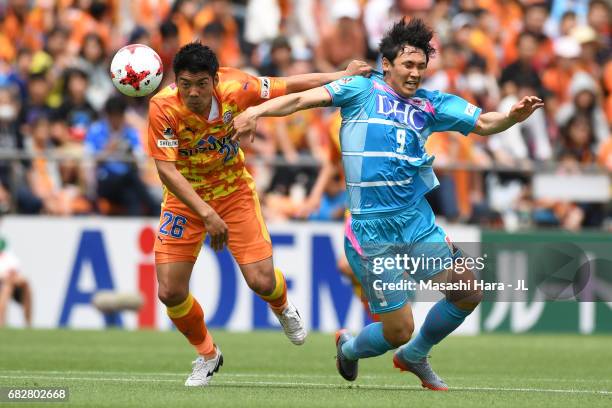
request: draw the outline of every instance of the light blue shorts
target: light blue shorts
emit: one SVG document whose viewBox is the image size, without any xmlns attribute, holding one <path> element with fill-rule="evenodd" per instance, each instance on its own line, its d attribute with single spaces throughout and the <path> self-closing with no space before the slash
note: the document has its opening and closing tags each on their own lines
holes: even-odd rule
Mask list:
<svg viewBox="0 0 612 408">
<path fill-rule="evenodd" d="M 417 282 L 430 279 L 437 274 L 446 269 L 445 264 L 462 255 L 453 246 L 443 229 L 435 224 L 435 218 L 432 210 L 427 201 L 423 198 L 417 205 L 391 213 L 371 215 L 355 215 L 347 222 L 345 232 L 345 252 L 351 268 L 360 281 L 367 297 L 372 313 L 386 313 L 400 308 L 413 296 L 407 283 L 411 280 Z"/>
</svg>

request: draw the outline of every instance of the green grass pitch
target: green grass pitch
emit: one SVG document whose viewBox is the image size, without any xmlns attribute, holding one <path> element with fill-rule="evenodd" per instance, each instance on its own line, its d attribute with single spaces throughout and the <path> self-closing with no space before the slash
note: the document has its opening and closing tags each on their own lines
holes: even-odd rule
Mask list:
<svg viewBox="0 0 612 408">
<path fill-rule="evenodd" d="M 360 361 L 360 378 L 353 384 L 346 382 L 336 373 L 332 335 L 312 333 L 302 347 L 292 346 L 281 332 L 229 333 L 215 330 L 214 335 L 225 356 L 225 364 L 208 388 L 187 389 L 183 384 L 194 356 L 190 347 L 178 332 L 143 331 L 11 330 L 3 328 L 0 332 L 0 387 L 69 386 L 70 400 L 66 403 L 0 403 L 0 408 L 12 406 L 123 407 L 368 407 L 412 407 L 451 406 L 488 407 L 612 407 L 612 336 L 544 335 L 482 335 L 474 337 L 452 336 L 434 349 L 431 365 L 451 386 L 450 392 L 434 392 L 422 389 L 416 377 L 392 368 L 392 354 Z"/>
</svg>

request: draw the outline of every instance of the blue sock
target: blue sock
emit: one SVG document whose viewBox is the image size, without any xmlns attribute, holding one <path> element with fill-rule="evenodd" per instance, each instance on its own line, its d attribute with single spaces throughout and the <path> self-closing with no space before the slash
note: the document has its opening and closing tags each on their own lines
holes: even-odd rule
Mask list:
<svg viewBox="0 0 612 408">
<path fill-rule="evenodd" d="M 342 348 L 342 352 L 348 359 L 353 360 L 381 355 L 387 351 L 395 348 L 387 342 L 383 335 L 383 330 L 382 323 L 377 322 L 368 325 L 355 337 L 343 344 Z"/>
<path fill-rule="evenodd" d="M 398 350 L 400 357 L 405 360 L 415 362 L 427 356 L 434 345 L 438 343 L 459 326 L 471 312 L 460 309 L 446 299 L 442 299 L 433 306 L 428 313 L 424 322 L 418 334 Z"/>
</svg>

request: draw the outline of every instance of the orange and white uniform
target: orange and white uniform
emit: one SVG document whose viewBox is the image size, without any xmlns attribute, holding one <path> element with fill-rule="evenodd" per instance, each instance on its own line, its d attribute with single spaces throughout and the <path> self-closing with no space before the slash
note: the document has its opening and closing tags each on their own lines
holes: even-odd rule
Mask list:
<svg viewBox="0 0 612 408">
<path fill-rule="evenodd" d="M 219 82 L 215 88 L 208 118 L 192 112 L 183 104 L 176 86 L 172 84 L 162 90 L 151 99 L 149 107 L 148 152 L 155 159 L 175 162 L 178 170 L 190 183 L 199 196 L 216 211 L 228 226 L 229 234 L 229 248 L 238 263 L 245 264 L 260 261 L 273 255 L 269 234 L 263 220 L 253 179 L 245 167 L 244 155 L 238 144 L 230 140 L 233 127 L 233 118 L 249 107 L 286 93 L 286 82 L 276 78 L 257 78 L 235 69 L 219 68 Z M 202 220 L 183 203 L 164 187 L 164 195 L 160 223 L 155 245 L 156 263 L 196 260 L 206 233 Z"/>
</svg>

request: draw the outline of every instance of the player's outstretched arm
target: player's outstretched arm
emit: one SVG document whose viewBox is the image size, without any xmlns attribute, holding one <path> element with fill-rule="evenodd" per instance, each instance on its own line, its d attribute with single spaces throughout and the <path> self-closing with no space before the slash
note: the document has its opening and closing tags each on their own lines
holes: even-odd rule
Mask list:
<svg viewBox="0 0 612 408">
<path fill-rule="evenodd" d="M 354 60 L 347 66 L 346 70 L 329 73 L 316 73 L 296 75 L 282 78 L 286 83 L 286 92 L 289 93 L 299 92 L 314 88 L 319 87 L 344 77 L 357 75 L 368 76 L 372 70 L 372 67 L 367 64 L 366 62 L 358 60 Z"/>
<path fill-rule="evenodd" d="M 249 136 L 253 142 L 258 117 L 269 116 L 277 117 L 289 115 L 297 111 L 317 107 L 330 106 L 332 101 L 329 93 L 323 86 L 302 92 L 289 94 L 275 98 L 256 106 L 250 107 L 240 114 L 233 120 L 233 124 L 235 132 L 232 136 L 232 141 L 238 141 L 244 136 Z"/>
<path fill-rule="evenodd" d="M 175 162 L 155 159 L 155 163 L 162 183 L 178 198 L 201 218 L 205 226 L 207 232 L 211 237 L 211 246 L 215 251 L 222 250 L 228 241 L 228 227 L 215 211 L 198 195 L 191 185 L 176 168 Z"/>
<path fill-rule="evenodd" d="M 536 110 L 544 106 L 543 100 L 535 96 L 525 96 L 512 107 L 508 113 L 492 112 L 488 112 L 480 115 L 474 128 L 474 133 L 485 136 L 498 133 L 504 131 L 512 126 L 525 120 Z"/>
</svg>

